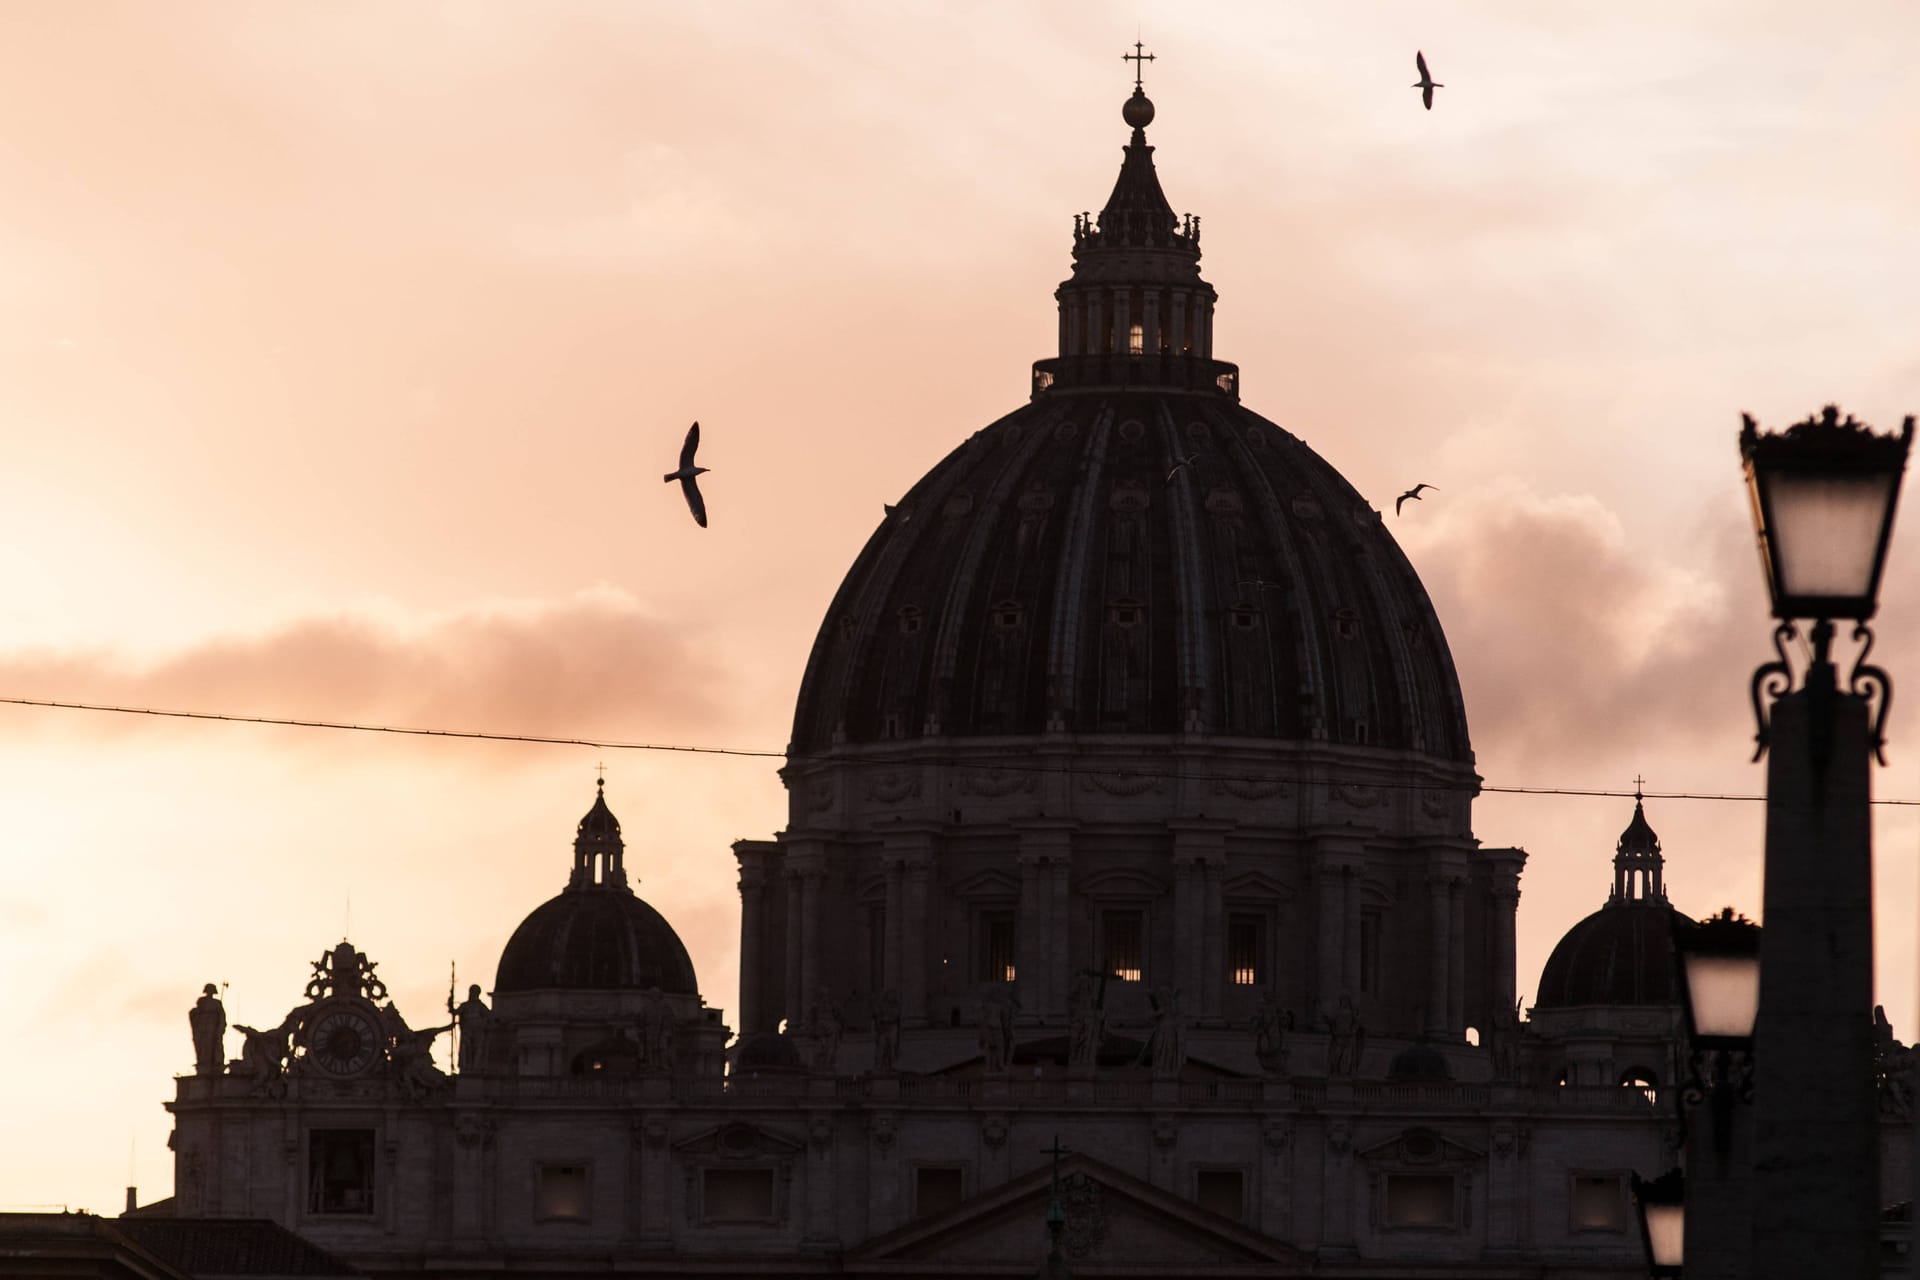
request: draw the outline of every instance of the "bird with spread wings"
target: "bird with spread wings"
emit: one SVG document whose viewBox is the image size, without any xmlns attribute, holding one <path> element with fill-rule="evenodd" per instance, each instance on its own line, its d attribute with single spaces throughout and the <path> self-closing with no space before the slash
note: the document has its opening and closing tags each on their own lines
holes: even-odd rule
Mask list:
<svg viewBox="0 0 1920 1280">
<path fill-rule="evenodd" d="M 700 430 L 699 423 L 695 421 L 687 433 L 679 458 L 678 469 L 664 476 L 662 481 L 670 483 L 679 480 L 686 501 L 695 521 L 700 527 L 705 528 L 708 522 L 704 500 L 697 485 L 697 476 L 711 470 L 694 464 L 694 457 L 698 447 Z"/>
<path fill-rule="evenodd" d="M 1423 102 L 1426 109 L 1430 111 L 1433 104 L 1433 91 L 1437 88 L 1446 86 L 1433 80 L 1426 64 L 1423 52 L 1416 50 L 1416 63 L 1421 79 L 1412 86 L 1421 89 L 1423 94 Z"/>
<path fill-rule="evenodd" d="M 1437 487 L 1424 483 L 1418 483 L 1411 489 L 1400 495 L 1396 500 L 1395 513 L 1400 514 L 1401 509 L 1406 501 L 1413 500 L 1418 501 L 1422 500 L 1420 492 L 1424 489 L 1437 489 Z"/>
</svg>

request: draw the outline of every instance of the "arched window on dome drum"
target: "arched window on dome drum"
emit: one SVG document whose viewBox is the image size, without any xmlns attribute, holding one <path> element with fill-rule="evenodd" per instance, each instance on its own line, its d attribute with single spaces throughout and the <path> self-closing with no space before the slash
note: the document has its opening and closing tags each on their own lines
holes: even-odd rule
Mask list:
<svg viewBox="0 0 1920 1280">
<path fill-rule="evenodd" d="M 1639 1067 L 1632 1067 L 1622 1074 L 1619 1083 L 1622 1088 L 1637 1090 L 1643 1094 L 1649 1103 L 1657 1105 L 1659 1094 L 1657 1078 L 1650 1070 Z"/>
</svg>

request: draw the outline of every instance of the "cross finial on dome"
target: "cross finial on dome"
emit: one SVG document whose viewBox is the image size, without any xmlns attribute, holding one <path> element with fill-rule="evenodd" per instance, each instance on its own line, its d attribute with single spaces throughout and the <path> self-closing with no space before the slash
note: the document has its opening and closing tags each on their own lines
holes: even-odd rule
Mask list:
<svg viewBox="0 0 1920 1280">
<path fill-rule="evenodd" d="M 1136 40 L 1133 54 L 1123 54 L 1123 60 L 1135 61 L 1136 65 L 1136 90 L 1143 90 L 1142 75 L 1145 61 L 1155 60 L 1155 55 L 1141 52 L 1143 48 L 1143 42 Z"/>
</svg>

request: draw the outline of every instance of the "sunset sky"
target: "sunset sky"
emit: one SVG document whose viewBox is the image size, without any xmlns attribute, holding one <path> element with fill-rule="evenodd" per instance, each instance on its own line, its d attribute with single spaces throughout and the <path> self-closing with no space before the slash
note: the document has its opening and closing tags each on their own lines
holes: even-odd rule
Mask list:
<svg viewBox="0 0 1920 1280">
<path fill-rule="evenodd" d="M 0 17 L 0 696 L 780 750 L 812 635 L 840 577 L 891 503 L 952 447 L 1026 398 L 1029 362 L 1052 353 L 1075 212 L 1099 209 L 1118 168 L 1135 35 L 1149 48 L 1157 169 L 1175 209 L 1202 215 L 1219 356 L 1241 364 L 1245 403 L 1305 439 L 1379 508 L 1418 480 L 1438 487 L 1390 523 L 1432 593 L 1461 672 L 1481 775 L 1496 786 L 1758 793 L 1746 680 L 1771 649 L 1735 442 L 1742 409 L 1778 429 L 1832 402 L 1885 430 L 1920 408 L 1920 104 L 1911 89 L 1920 8 L 1905 0 L 1827 8 L 1796 3 L 992 3 L 42 4 Z M 130 1178 L 148 1200 L 172 1191 L 164 1100 L 193 1059 L 185 1014 L 204 981 L 225 982 L 230 1022 L 273 1025 L 297 1002 L 311 962 L 349 927 L 416 1025 L 440 1010 L 449 970 L 486 986 L 513 926 L 562 885 L 600 760 L 639 888 L 687 941 L 708 1002 L 735 1014 L 738 913 L 731 840 L 778 831 L 785 807 L 774 761 L 320 732 L 0 706 L 0 1205 L 117 1209 Z M 1603 899 L 1631 800 L 1489 795 L 1474 810 L 1483 843 L 1525 846 L 1519 980 L 1529 999 L 1552 942 Z M 1676 906 L 1759 912 L 1761 807 L 1753 802 L 1649 800 Z M 1920 516 L 1909 493 L 1874 651 L 1897 683 L 1881 797 L 1920 799 Z M 1880 989 L 1900 1037 L 1914 1038 L 1920 809 L 1877 810 Z M 697 417 L 712 527 L 702 532 L 661 478 Z M 1417 47 L 1446 87 L 1425 112 L 1412 85 Z"/>
</svg>

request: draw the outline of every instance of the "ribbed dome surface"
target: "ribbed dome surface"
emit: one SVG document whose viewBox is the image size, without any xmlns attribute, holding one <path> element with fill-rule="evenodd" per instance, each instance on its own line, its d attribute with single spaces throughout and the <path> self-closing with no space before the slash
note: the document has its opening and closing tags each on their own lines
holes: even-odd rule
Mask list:
<svg viewBox="0 0 1920 1280">
<path fill-rule="evenodd" d="M 567 890 L 534 910 L 515 931 L 502 954 L 495 984 L 496 993 L 548 988 L 577 989 L 658 988 L 667 994 L 698 994 L 691 958 L 673 929 L 657 911 L 621 886 L 592 886 Z"/>
<path fill-rule="evenodd" d="M 833 601 L 814 646 L 795 717 L 794 750 L 926 736 L 1045 733 L 1203 733 L 1407 748 L 1459 763 L 1471 759 L 1462 698 L 1445 639 L 1423 587 L 1374 508 L 1303 442 L 1216 390 L 1121 389 L 1050 391 L 967 440 L 915 485 L 868 542 Z"/>
<path fill-rule="evenodd" d="M 1542 1008 L 1594 1005 L 1626 1006 L 1678 1004 L 1671 937 L 1674 919 L 1690 928 L 1692 922 L 1660 898 L 1616 899 L 1572 927 L 1555 947 L 1542 972 L 1536 1006 Z"/>
</svg>

